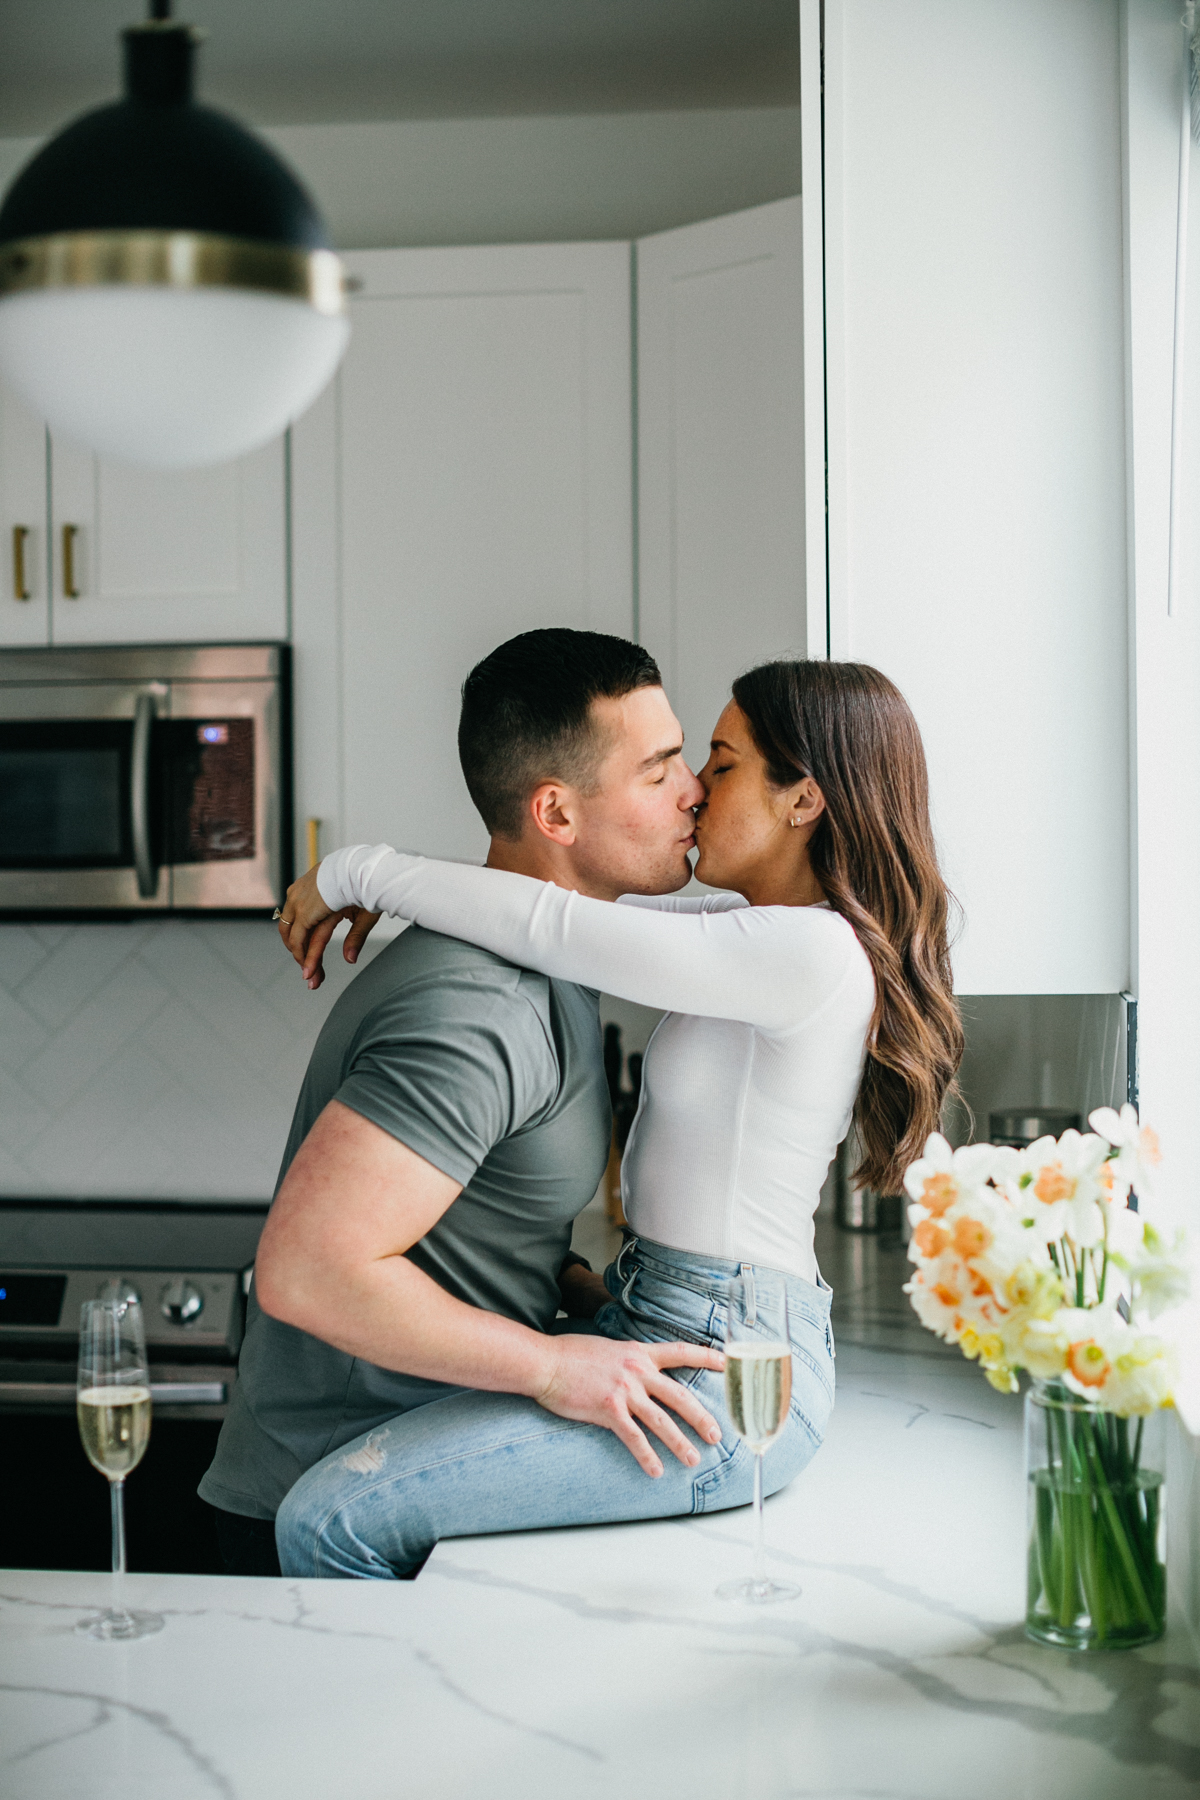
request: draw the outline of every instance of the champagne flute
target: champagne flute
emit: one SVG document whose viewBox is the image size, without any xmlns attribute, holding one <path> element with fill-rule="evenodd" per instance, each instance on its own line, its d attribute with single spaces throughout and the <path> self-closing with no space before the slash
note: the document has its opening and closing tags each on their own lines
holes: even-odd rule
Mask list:
<svg viewBox="0 0 1200 1800">
<path fill-rule="evenodd" d="M 726 1402 L 735 1429 L 754 1454 L 754 1556 L 752 1577 L 723 1583 L 717 1590 L 718 1596 L 752 1605 L 798 1598 L 801 1591 L 796 1585 L 767 1578 L 763 1510 L 763 1456 L 786 1427 L 791 1393 L 792 1363 L 785 1278 L 775 1272 L 743 1264 L 741 1273 L 729 1280 L 725 1351 Z"/>
<path fill-rule="evenodd" d="M 162 1630 L 164 1617 L 154 1613 L 129 1611 L 124 1605 L 123 1584 L 126 1562 L 123 1498 L 124 1479 L 143 1457 L 150 1434 L 151 1394 L 141 1308 L 135 1300 L 101 1299 L 84 1303 L 81 1310 L 76 1416 L 84 1449 L 93 1466 L 108 1479 L 111 1489 L 113 1604 L 77 1627 L 82 1634 L 98 1639 L 126 1641 Z"/>
</svg>

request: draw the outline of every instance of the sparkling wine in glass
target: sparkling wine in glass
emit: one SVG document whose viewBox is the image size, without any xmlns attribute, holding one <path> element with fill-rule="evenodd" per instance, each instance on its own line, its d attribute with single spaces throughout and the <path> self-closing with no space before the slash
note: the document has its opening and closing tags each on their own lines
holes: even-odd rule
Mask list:
<svg viewBox="0 0 1200 1800">
<path fill-rule="evenodd" d="M 787 1422 L 791 1392 L 792 1364 L 785 1278 L 773 1272 L 743 1264 L 743 1272 L 729 1281 L 725 1353 L 726 1402 L 735 1430 L 754 1454 L 754 1556 L 752 1577 L 723 1583 L 716 1592 L 722 1597 L 753 1605 L 797 1598 L 801 1590 L 796 1585 L 770 1580 L 766 1573 L 763 1507 L 763 1455 L 781 1434 Z"/>
<path fill-rule="evenodd" d="M 126 1561 L 123 1498 L 124 1479 L 142 1460 L 150 1435 L 151 1393 L 141 1308 L 135 1300 L 101 1299 L 84 1303 L 81 1309 L 77 1397 L 77 1417 L 83 1448 L 94 1467 L 109 1480 L 111 1497 L 113 1603 L 95 1616 L 82 1621 L 78 1631 L 95 1639 L 125 1641 L 161 1631 L 165 1620 L 156 1613 L 129 1611 L 124 1604 L 123 1590 Z"/>
</svg>

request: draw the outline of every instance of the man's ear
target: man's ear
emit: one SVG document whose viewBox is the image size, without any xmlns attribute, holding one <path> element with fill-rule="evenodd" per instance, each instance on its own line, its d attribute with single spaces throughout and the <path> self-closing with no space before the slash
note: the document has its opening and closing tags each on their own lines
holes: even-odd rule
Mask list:
<svg viewBox="0 0 1200 1800">
<path fill-rule="evenodd" d="M 528 803 L 528 815 L 532 820 L 535 830 L 546 839 L 565 847 L 573 846 L 576 840 L 575 792 L 569 785 L 561 782 L 547 781 L 535 789 Z"/>
</svg>

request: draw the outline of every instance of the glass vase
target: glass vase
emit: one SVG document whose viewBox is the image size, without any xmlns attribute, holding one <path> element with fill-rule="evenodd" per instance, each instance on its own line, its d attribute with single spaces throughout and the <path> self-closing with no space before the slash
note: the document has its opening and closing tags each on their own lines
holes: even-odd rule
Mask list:
<svg viewBox="0 0 1200 1800">
<path fill-rule="evenodd" d="M 1163 1635 L 1166 1608 L 1164 1443 L 1162 1413 L 1124 1419 L 1080 1398 L 1059 1382 L 1036 1382 L 1027 1393 L 1025 1405 L 1029 1546 L 1026 1632 L 1034 1640 L 1077 1650 L 1114 1650 L 1145 1644 Z"/>
</svg>

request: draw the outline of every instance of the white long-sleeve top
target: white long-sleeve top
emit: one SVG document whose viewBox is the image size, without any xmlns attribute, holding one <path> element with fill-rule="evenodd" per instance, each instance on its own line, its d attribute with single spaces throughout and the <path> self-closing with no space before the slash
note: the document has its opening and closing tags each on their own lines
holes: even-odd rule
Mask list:
<svg viewBox="0 0 1200 1800">
<path fill-rule="evenodd" d="M 780 1269 L 816 1281 L 812 1225 L 822 1183 L 852 1115 L 875 998 L 873 969 L 850 924 L 826 907 L 750 906 L 740 896 L 628 897 L 614 906 L 523 875 L 409 856 L 385 846 L 357 845 L 325 857 L 316 876 L 321 896 L 332 909 L 362 905 L 477 944 L 514 963 L 665 1011 L 645 1054 L 640 1102 L 623 1161 L 622 1190 L 626 1217 L 637 1234 L 681 1250 Z"/>
</svg>

